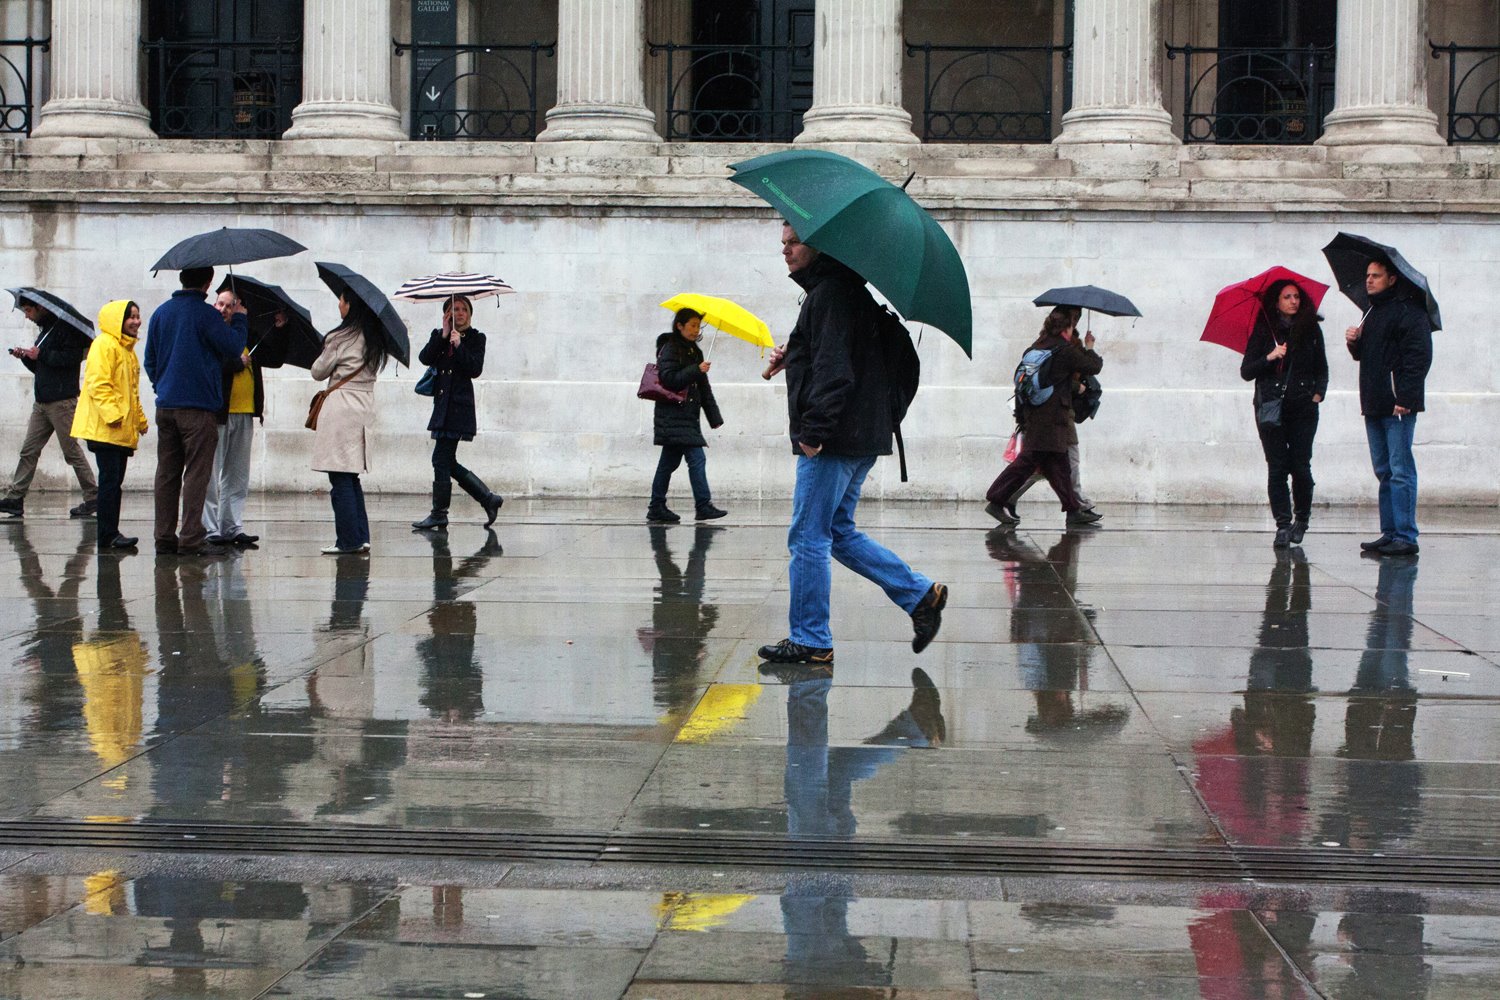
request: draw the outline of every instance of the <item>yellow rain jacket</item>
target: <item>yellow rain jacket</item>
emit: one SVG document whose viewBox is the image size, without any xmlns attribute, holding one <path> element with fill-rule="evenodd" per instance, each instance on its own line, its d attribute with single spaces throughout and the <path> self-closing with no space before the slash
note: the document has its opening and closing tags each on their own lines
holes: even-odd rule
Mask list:
<svg viewBox="0 0 1500 1000">
<path fill-rule="evenodd" d="M 148 424 L 139 396 L 139 362 L 134 351 L 136 338 L 125 335 L 122 328 L 128 301 L 117 300 L 108 303 L 100 310 L 96 324 L 98 332 L 88 353 L 83 387 L 72 427 L 72 437 L 133 449 L 137 447 L 140 435 L 146 432 Z"/>
</svg>

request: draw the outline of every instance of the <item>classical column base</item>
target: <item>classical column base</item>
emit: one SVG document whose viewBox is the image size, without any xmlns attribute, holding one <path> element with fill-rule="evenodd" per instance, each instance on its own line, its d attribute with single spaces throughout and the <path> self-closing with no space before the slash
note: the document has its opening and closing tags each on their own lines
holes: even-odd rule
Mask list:
<svg viewBox="0 0 1500 1000">
<path fill-rule="evenodd" d="M 837 143 L 841 142 L 896 143 L 915 144 L 921 141 L 913 132 L 911 116 L 903 109 L 887 105 L 831 105 L 811 108 L 804 114 L 802 131 L 793 140 L 797 143 Z"/>
<path fill-rule="evenodd" d="M 662 142 L 656 130 L 656 116 L 643 106 L 586 104 L 557 105 L 546 113 L 547 126 L 537 137 L 537 142 L 577 141 Z"/>
<path fill-rule="evenodd" d="M 407 138 L 401 127 L 399 114 L 390 106 L 376 103 L 344 101 L 314 101 L 301 103 L 292 111 L 292 123 L 282 138 L 289 140 L 318 139 L 370 139 L 388 141 L 397 141 Z"/>
<path fill-rule="evenodd" d="M 1062 133 L 1053 141 L 1055 145 L 1106 145 L 1125 144 L 1143 146 L 1181 146 L 1181 141 L 1172 131 L 1173 119 L 1164 109 L 1144 107 L 1094 107 L 1073 109 L 1062 117 Z"/>
<path fill-rule="evenodd" d="M 1320 145 L 1333 147 L 1352 146 L 1447 146 L 1446 139 L 1439 133 L 1437 116 L 1428 109 L 1408 106 L 1367 106 L 1332 111 L 1324 121 L 1324 134 L 1316 141 Z"/>
<path fill-rule="evenodd" d="M 38 123 L 31 135 L 37 138 L 108 138 L 151 139 L 157 137 L 150 125 L 149 115 L 144 106 L 109 100 L 67 98 L 49 101 L 39 112 Z"/>
</svg>

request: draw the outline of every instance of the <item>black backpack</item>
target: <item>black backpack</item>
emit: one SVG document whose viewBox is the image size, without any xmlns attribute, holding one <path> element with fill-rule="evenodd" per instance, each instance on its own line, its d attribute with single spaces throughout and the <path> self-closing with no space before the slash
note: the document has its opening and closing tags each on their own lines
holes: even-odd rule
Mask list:
<svg viewBox="0 0 1500 1000">
<path fill-rule="evenodd" d="M 885 306 L 877 306 L 875 327 L 887 376 L 894 433 L 900 464 L 901 482 L 908 482 L 908 477 L 903 442 L 900 426 L 918 389 L 920 381 L 920 361 L 910 333 L 897 315 Z"/>
</svg>

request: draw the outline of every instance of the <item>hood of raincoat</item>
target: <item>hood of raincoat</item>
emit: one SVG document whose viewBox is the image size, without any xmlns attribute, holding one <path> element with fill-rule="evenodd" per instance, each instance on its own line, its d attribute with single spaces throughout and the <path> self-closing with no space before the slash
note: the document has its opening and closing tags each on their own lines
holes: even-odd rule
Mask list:
<svg viewBox="0 0 1500 1000">
<path fill-rule="evenodd" d="M 123 323 L 131 302 L 127 300 L 115 300 L 107 303 L 100 310 L 97 317 L 96 326 L 99 333 L 110 336 L 123 345 L 126 349 L 133 350 L 138 337 L 127 336 L 123 331 Z"/>
</svg>

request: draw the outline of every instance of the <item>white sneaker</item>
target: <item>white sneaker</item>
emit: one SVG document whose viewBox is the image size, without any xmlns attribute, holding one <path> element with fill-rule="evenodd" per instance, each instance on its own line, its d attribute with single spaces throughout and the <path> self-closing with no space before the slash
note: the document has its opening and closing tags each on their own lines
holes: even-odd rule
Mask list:
<svg viewBox="0 0 1500 1000">
<path fill-rule="evenodd" d="M 336 544 L 321 548 L 321 553 L 331 555 L 354 554 L 359 554 L 365 550 L 361 548 L 345 549 L 341 548 Z"/>
<path fill-rule="evenodd" d="M 366 553 L 371 552 L 371 546 L 369 542 L 364 542 L 360 547 L 360 551 Z"/>
</svg>

